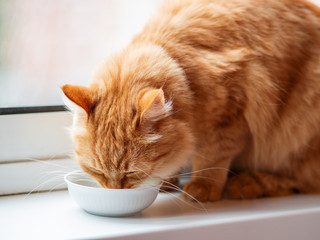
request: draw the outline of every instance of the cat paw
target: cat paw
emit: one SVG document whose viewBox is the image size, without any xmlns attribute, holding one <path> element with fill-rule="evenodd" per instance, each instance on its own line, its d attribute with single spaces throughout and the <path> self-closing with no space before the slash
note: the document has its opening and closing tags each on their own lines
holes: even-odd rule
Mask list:
<svg viewBox="0 0 320 240">
<path fill-rule="evenodd" d="M 204 181 L 194 180 L 189 181 L 184 187 L 184 192 L 182 195 L 185 199 L 195 201 L 207 202 L 208 201 L 216 201 L 220 199 L 222 194 L 222 191 L 215 186 L 211 184 Z"/>
<path fill-rule="evenodd" d="M 179 183 L 179 179 L 177 178 L 167 178 L 169 179 L 165 179 L 165 180 L 161 186 L 159 190 L 163 192 L 174 191 L 181 189 L 178 187 Z"/>
<path fill-rule="evenodd" d="M 225 192 L 227 198 L 232 199 L 253 199 L 262 197 L 264 193 L 263 194 L 263 189 L 262 187 L 253 176 L 249 174 L 243 173 L 238 175 L 231 177 L 228 181 L 226 185 Z"/>
</svg>

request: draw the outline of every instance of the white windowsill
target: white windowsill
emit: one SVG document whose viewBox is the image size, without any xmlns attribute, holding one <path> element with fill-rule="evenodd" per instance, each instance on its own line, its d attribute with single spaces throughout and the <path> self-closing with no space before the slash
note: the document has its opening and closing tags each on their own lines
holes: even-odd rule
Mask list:
<svg viewBox="0 0 320 240">
<path fill-rule="evenodd" d="M 219 202 L 204 204 L 202 207 L 196 204 L 185 203 L 170 194 L 160 194 L 152 206 L 135 216 L 123 218 L 110 218 L 91 215 L 81 210 L 69 196 L 67 191 L 60 191 L 56 192 L 0 197 L 0 235 L 2 239 L 128 239 L 132 240 L 153 239 L 185 239 L 225 239 L 229 240 L 236 239 L 243 239 L 247 240 L 256 239 L 292 239 L 319 239 L 320 233 L 320 195 L 309 195 L 247 201 L 236 201 L 224 200 Z"/>
</svg>

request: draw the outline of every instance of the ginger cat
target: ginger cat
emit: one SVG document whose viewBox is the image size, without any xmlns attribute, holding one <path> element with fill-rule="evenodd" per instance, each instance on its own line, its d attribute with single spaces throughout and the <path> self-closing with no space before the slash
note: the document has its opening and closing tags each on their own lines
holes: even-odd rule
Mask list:
<svg viewBox="0 0 320 240">
<path fill-rule="evenodd" d="M 222 198 L 224 190 L 227 197 L 237 199 L 287 195 L 295 193 L 320 193 L 320 10 L 311 3 L 301 0 L 169 0 L 123 51 L 113 56 L 101 65 L 89 87 L 65 85 L 62 89 L 67 97 L 78 106 L 74 110 L 73 140 L 77 160 L 83 169 L 94 177 L 105 188 L 133 188 L 148 180 L 169 177 L 176 174 L 191 158 L 194 173 L 190 181 L 184 187 L 185 197 L 190 198 L 188 194 L 201 201 L 214 201 Z"/>
</svg>

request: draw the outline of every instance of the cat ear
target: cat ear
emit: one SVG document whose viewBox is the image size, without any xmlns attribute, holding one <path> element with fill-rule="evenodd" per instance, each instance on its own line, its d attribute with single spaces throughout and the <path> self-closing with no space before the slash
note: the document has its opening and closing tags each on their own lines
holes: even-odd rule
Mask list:
<svg viewBox="0 0 320 240">
<path fill-rule="evenodd" d="M 73 102 L 82 108 L 89 114 L 92 107 L 94 103 L 92 97 L 92 91 L 87 87 L 72 85 L 67 85 L 69 84 L 62 86 L 61 88 L 65 95 Z"/>
<path fill-rule="evenodd" d="M 150 90 L 144 94 L 140 100 L 139 105 L 141 113 L 141 118 L 142 122 L 146 120 L 151 121 L 157 121 L 166 117 L 169 116 L 172 109 L 172 102 L 171 100 L 166 102 L 165 99 L 164 93 L 162 89 L 152 89 L 154 90 Z"/>
</svg>

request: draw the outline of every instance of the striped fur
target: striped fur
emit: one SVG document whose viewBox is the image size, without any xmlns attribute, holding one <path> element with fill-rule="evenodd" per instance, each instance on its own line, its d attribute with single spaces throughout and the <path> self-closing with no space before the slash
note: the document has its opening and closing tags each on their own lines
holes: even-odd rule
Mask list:
<svg viewBox="0 0 320 240">
<path fill-rule="evenodd" d="M 320 34 L 319 9 L 311 4 L 302 0 L 172 0 L 167 2 L 123 51 L 113 56 L 101 65 L 88 88 L 75 88 L 64 93 L 80 107 L 76 110 L 73 136 L 76 156 L 81 166 L 98 180 L 102 186 L 115 188 L 134 187 L 149 178 L 164 178 L 174 174 L 191 159 L 194 171 L 192 179 L 184 188 L 187 193 L 202 201 L 213 201 L 221 198 L 224 188 L 229 198 L 251 198 L 267 196 L 280 196 L 300 192 L 307 193 L 320 191 Z M 231 171 L 239 174 L 232 176 Z"/>
</svg>

